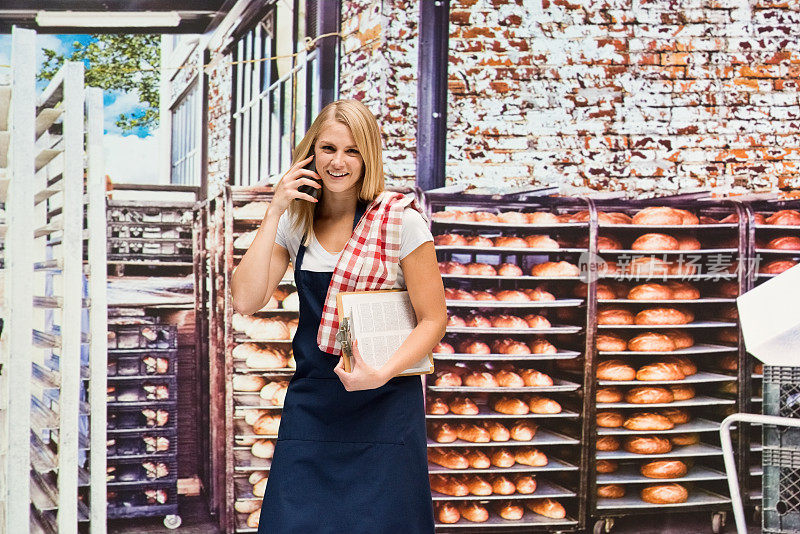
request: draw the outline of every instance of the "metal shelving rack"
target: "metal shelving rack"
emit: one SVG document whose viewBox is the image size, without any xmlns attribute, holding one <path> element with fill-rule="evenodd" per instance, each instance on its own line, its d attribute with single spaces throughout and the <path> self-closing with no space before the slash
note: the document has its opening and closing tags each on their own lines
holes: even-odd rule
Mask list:
<svg viewBox="0 0 800 534">
<path fill-rule="evenodd" d="M 14 316 L 8 347 L 8 393 L 14 418 L 10 447 L 8 477 L 15 482 L 6 492 L 7 512 L 5 526 L 8 532 L 76 533 L 80 530 L 98 534 L 106 533 L 105 442 L 106 349 L 105 190 L 102 154 L 103 97 L 100 89 L 84 88 L 82 63 L 67 62 L 37 99 L 34 88 L 34 32 L 15 29 L 12 101 L 12 171 L 9 191 L 12 207 L 8 223 L 15 228 L 6 253 L 9 293 L 5 296 Z"/>
<path fill-rule="evenodd" d="M 581 529 L 585 522 L 584 475 L 586 460 L 582 446 L 584 427 L 582 395 L 586 395 L 581 375 L 569 375 L 557 364 L 577 361 L 592 341 L 586 322 L 591 313 L 591 299 L 573 295 L 580 276 L 560 277 L 527 276 L 531 266 L 542 262 L 565 260 L 577 265 L 589 249 L 580 239 L 590 239 L 590 225 L 586 222 L 552 222 L 545 224 L 470 222 L 439 218 L 435 214 L 444 210 L 488 211 L 492 213 L 545 211 L 562 215 L 590 210 L 588 203 L 580 199 L 556 199 L 545 197 L 546 191 L 504 195 L 484 194 L 459 194 L 451 188 L 419 194 L 430 218 L 433 236 L 449 233 L 468 235 L 507 236 L 545 234 L 568 244 L 557 250 L 436 245 L 439 261 L 479 262 L 496 265 L 503 262 L 516 263 L 523 271 L 523 276 L 442 275 L 446 288 L 473 289 L 529 289 L 545 283 L 557 299 L 549 302 L 447 301 L 449 314 L 465 314 L 470 308 L 486 315 L 500 312 L 521 315 L 532 313 L 548 315 L 551 328 L 513 330 L 449 326 L 444 341 L 455 347 L 464 339 L 475 338 L 488 343 L 500 336 L 526 341 L 542 335 L 559 347 L 556 354 L 466 354 L 456 349 L 453 354 L 437 353 L 433 357 L 438 370 L 457 364 L 498 366 L 511 362 L 519 369 L 530 367 L 551 374 L 554 383 L 552 387 L 494 388 L 443 387 L 435 385 L 436 375 L 425 376 L 427 404 L 437 397 L 452 399 L 452 395 L 469 395 L 481 409 L 477 416 L 456 415 L 451 412 L 443 415 L 425 415 L 431 427 L 441 422 L 453 424 L 487 421 L 505 423 L 518 420 L 535 422 L 539 428 L 531 441 L 472 443 L 459 439 L 451 443 L 440 443 L 429 435 L 428 448 L 479 450 L 487 454 L 501 447 L 533 446 L 546 453 L 549 461 L 543 468 L 518 464 L 508 468 L 491 467 L 484 469 L 448 469 L 431 462 L 428 467 L 431 473 L 458 477 L 463 473 L 491 475 L 524 473 L 535 477 L 538 484 L 534 494 L 525 494 L 455 497 L 433 492 L 434 503 L 467 501 L 480 503 L 490 511 L 488 521 L 472 523 L 463 517 L 456 523 L 442 523 L 437 516 L 436 531 L 449 532 L 479 529 L 483 531 L 573 531 Z M 557 400 L 562 406 L 561 413 L 509 416 L 491 410 L 490 403 L 499 394 L 512 396 L 541 395 Z M 552 498 L 562 503 L 568 515 L 562 519 L 549 518 L 533 513 L 524 504 L 541 498 Z M 505 520 L 491 506 L 498 500 L 511 501 L 523 506 L 524 514 L 520 520 Z"/>
<path fill-rule="evenodd" d="M 635 312 L 650 307 L 678 306 L 692 310 L 696 317 L 693 322 L 682 325 L 598 325 L 597 316 L 589 321 L 599 334 L 613 332 L 628 337 L 649 331 L 658 332 L 668 328 L 688 332 L 699 341 L 691 347 L 670 352 L 597 351 L 593 346 L 594 358 L 585 368 L 595 386 L 586 388 L 587 407 L 586 416 L 590 423 L 587 444 L 591 460 L 587 474 L 589 481 L 587 490 L 589 514 L 595 520 L 593 531 L 597 534 L 611 531 L 614 518 L 633 514 L 707 510 L 712 512 L 712 530 L 719 532 L 730 504 L 724 482 L 726 478 L 717 439 L 722 417 L 740 406 L 739 391 L 734 398 L 720 394 L 717 388 L 726 383 L 742 384 L 741 377 L 718 370 L 718 359 L 731 354 L 737 362 L 742 360 L 742 345 L 724 345 L 717 342 L 715 333 L 723 328 L 738 329 L 735 321 L 713 319 L 718 306 L 735 306 L 735 298 L 714 296 L 714 284 L 725 281 L 735 287 L 737 296 L 745 290 L 746 271 L 740 269 L 733 273 L 721 270 L 712 274 L 704 271 L 714 255 L 724 255 L 734 264 L 747 258 L 747 235 L 742 206 L 731 202 L 703 200 L 688 195 L 644 201 L 594 201 L 598 219 L 605 212 L 622 212 L 630 215 L 641 209 L 652 206 L 688 208 L 696 214 L 719 219 L 735 214 L 735 221 L 724 224 L 710 221 L 680 226 L 615 224 L 602 220 L 596 223 L 599 236 L 612 235 L 626 245 L 640 235 L 653 232 L 695 235 L 706 242 L 703 249 L 679 251 L 646 251 L 629 249 L 601 250 L 594 248 L 592 252 L 606 260 L 618 261 L 624 257 L 631 258 L 637 255 L 663 257 L 670 260 L 691 255 L 699 257 L 700 272 L 690 275 L 639 275 L 628 285 L 683 280 L 700 287 L 700 298 L 695 300 L 667 301 L 646 301 L 623 298 L 598 300 L 596 305 L 619 307 Z M 595 380 L 598 361 L 623 358 L 635 368 L 660 358 L 679 354 L 688 357 L 698 366 L 698 372 L 679 381 L 629 381 Z M 691 412 L 693 420 L 666 431 L 634 431 L 623 428 L 600 428 L 596 423 L 597 410 L 620 410 L 624 414 L 664 407 L 685 407 Z M 698 390 L 695 398 L 664 404 L 595 403 L 597 387 L 620 386 L 652 386 L 660 384 L 690 385 Z M 613 436 L 621 440 L 628 436 L 653 435 L 664 437 L 687 432 L 698 433 L 702 440 L 699 444 L 673 448 L 669 453 L 656 455 L 634 454 L 621 449 L 614 451 L 594 451 L 599 436 Z M 683 478 L 664 480 L 645 478 L 630 462 L 647 459 L 669 459 L 674 458 L 692 459 L 696 463 Z M 687 482 L 691 488 L 687 502 L 670 505 L 649 504 L 640 499 L 638 492 L 644 483 Z M 616 499 L 597 498 L 597 486 L 607 484 L 620 484 L 627 490 L 624 497 Z M 619 462 L 619 471 L 598 475 L 594 461 L 601 459 Z M 598 283 L 613 283 L 632 279 L 625 274 L 600 274 Z M 709 246 L 708 239 L 715 239 L 725 244 Z"/>
</svg>

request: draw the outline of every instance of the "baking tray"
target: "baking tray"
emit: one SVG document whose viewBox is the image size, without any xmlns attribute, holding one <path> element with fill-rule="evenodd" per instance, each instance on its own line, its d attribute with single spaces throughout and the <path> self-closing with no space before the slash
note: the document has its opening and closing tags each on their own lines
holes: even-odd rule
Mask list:
<svg viewBox="0 0 800 534">
<path fill-rule="evenodd" d="M 736 298 L 707 297 L 705 298 L 680 300 L 678 299 L 654 300 L 619 299 L 598 299 L 598 302 L 604 304 L 636 304 L 659 305 L 673 304 L 676 305 L 699 304 L 705 304 L 736 303 Z"/>
<path fill-rule="evenodd" d="M 503 361 L 512 360 L 516 361 L 531 360 L 573 359 L 579 357 L 582 353 L 577 351 L 559 350 L 554 354 L 475 354 L 453 353 L 455 354 L 437 353 L 433 353 L 434 360 L 451 361 L 484 361 L 488 360 Z"/>
<path fill-rule="evenodd" d="M 800 226 L 796 225 L 778 225 L 760 224 L 756 224 L 755 227 L 758 230 L 775 230 L 792 231 L 796 232 L 800 231 Z"/>
<path fill-rule="evenodd" d="M 234 481 L 235 492 L 236 496 L 236 500 L 250 500 L 257 499 L 261 500 L 264 497 L 258 497 L 253 495 L 252 490 L 252 486 L 247 480 L 239 478 L 235 478 Z"/>
<path fill-rule="evenodd" d="M 235 522 L 235 533 L 257 533 L 258 529 L 256 528 L 246 526 L 246 521 L 249 514 L 236 513 Z"/>
<path fill-rule="evenodd" d="M 672 429 L 656 431 L 647 431 L 629 430 L 622 427 L 614 428 L 607 428 L 597 427 L 597 435 L 624 435 L 661 434 L 672 434 L 702 432 L 718 432 L 720 427 L 720 423 L 701 418 L 697 418 L 683 424 L 677 425 Z M 605 405 L 599 404 L 598 409 Z"/>
<path fill-rule="evenodd" d="M 504 529 L 515 527 L 522 528 L 536 528 L 536 530 L 547 528 L 547 530 L 558 531 L 574 529 L 577 525 L 577 522 L 568 516 L 564 519 L 551 519 L 532 512 L 523 506 L 525 509 L 523 517 L 519 520 L 506 520 L 497 515 L 491 509 L 488 520 L 484 522 L 472 522 L 462 518 L 457 523 L 442 523 L 436 522 L 436 529 L 442 529 L 454 527 L 467 529 L 472 528 L 498 527 Z"/>
<path fill-rule="evenodd" d="M 234 392 L 233 396 L 234 398 L 234 403 L 236 408 L 255 409 L 275 409 L 280 410 L 283 405 L 276 406 L 271 404 L 269 400 L 262 399 L 259 395 L 259 392 Z"/>
<path fill-rule="evenodd" d="M 756 248 L 755 251 L 756 254 L 768 254 L 783 255 L 800 256 L 800 250 L 771 249 Z"/>
<path fill-rule="evenodd" d="M 529 419 L 552 418 L 577 418 L 581 415 L 576 412 L 565 410 L 557 414 L 534 414 L 530 413 L 523 415 L 509 415 L 496 412 L 485 405 L 479 403 L 478 407 L 480 411 L 478 415 L 460 415 L 451 413 L 439 415 L 440 414 L 426 414 L 426 419 L 436 420 L 437 419 Z"/>
<path fill-rule="evenodd" d="M 242 473 L 247 473 L 255 471 L 269 471 L 271 468 L 272 459 L 259 458 L 252 455 L 250 451 L 251 447 L 243 446 L 233 446 L 234 456 L 234 471 Z"/>
<path fill-rule="evenodd" d="M 685 225 L 656 225 L 634 224 L 612 224 L 604 222 L 598 222 L 599 226 L 617 229 L 651 230 L 663 229 L 676 230 L 699 229 L 738 229 L 738 223 L 701 224 Z"/>
<path fill-rule="evenodd" d="M 616 451 L 597 451 L 596 456 L 598 460 L 604 459 L 625 460 L 660 459 L 671 459 L 685 457 L 718 456 L 722 455 L 722 451 L 719 447 L 703 443 L 674 448 L 669 453 L 659 454 L 640 454 L 628 452 L 621 449 Z"/>
<path fill-rule="evenodd" d="M 234 342 L 238 343 L 253 342 L 261 343 L 282 344 L 291 344 L 293 340 L 289 339 L 273 339 L 251 338 L 246 336 L 238 335 L 234 338 Z"/>
<path fill-rule="evenodd" d="M 632 385 L 641 386 L 665 384 L 674 385 L 701 383 L 723 382 L 728 381 L 734 381 L 738 378 L 733 375 L 729 375 L 704 371 L 698 371 L 697 373 L 680 380 L 655 380 L 649 381 L 635 380 L 629 381 L 597 380 L 598 385 L 605 386 L 625 386 Z M 600 405 L 606 403 L 597 403 Z"/>
<path fill-rule="evenodd" d="M 547 229 L 551 228 L 555 229 L 574 228 L 587 228 L 589 224 L 584 222 L 568 223 L 532 224 L 523 223 L 522 224 L 495 222 L 462 221 L 444 220 L 436 220 L 431 215 L 431 223 L 449 227 L 482 228 L 511 229 L 513 230 L 520 229 Z"/>
<path fill-rule="evenodd" d="M 526 247 L 484 247 L 465 245 L 436 245 L 436 251 L 446 252 L 465 251 L 485 254 L 496 253 L 530 254 L 533 255 L 544 255 L 562 253 L 587 253 L 587 248 L 574 248 L 566 247 L 555 249 L 541 249 Z"/>
<path fill-rule="evenodd" d="M 644 250 L 622 249 L 604 249 L 599 252 L 603 254 L 622 254 L 634 256 L 651 255 L 655 254 L 660 255 L 664 254 L 677 255 L 706 254 L 733 254 L 738 253 L 738 249 L 734 248 L 713 248 L 711 249 L 683 250 Z"/>
<path fill-rule="evenodd" d="M 292 376 L 296 369 L 292 367 L 268 368 L 255 368 L 247 367 L 243 362 L 244 360 L 236 359 L 234 365 L 233 371 L 240 374 L 274 375 L 279 375 L 283 378 L 287 378 Z"/>
<path fill-rule="evenodd" d="M 554 301 L 524 301 L 520 302 L 502 301 L 453 300 L 446 300 L 447 306 L 453 308 L 467 308 L 471 309 L 482 308 L 506 308 L 523 309 L 571 307 L 577 307 L 583 304 L 584 299 L 559 299 Z"/>
<path fill-rule="evenodd" d="M 733 322 L 711 321 L 695 321 L 695 322 L 683 324 L 655 325 L 610 325 L 598 324 L 598 330 L 644 330 L 667 329 L 703 328 L 737 327 L 737 323 Z"/>
<path fill-rule="evenodd" d="M 547 480 L 537 479 L 537 486 L 534 494 L 522 494 L 516 493 L 509 495 L 499 495 L 477 496 L 472 494 L 465 496 L 451 496 L 431 490 L 432 501 L 473 501 L 477 499 L 481 501 L 497 501 L 527 499 L 534 497 L 541 498 L 564 498 L 575 497 L 576 493 Z"/>
<path fill-rule="evenodd" d="M 690 468 L 685 476 L 679 478 L 661 479 L 649 478 L 641 475 L 637 467 L 629 464 L 620 466 L 619 471 L 608 474 L 597 474 L 597 484 L 645 483 L 649 484 L 668 483 L 675 482 L 679 483 L 684 482 L 706 481 L 715 480 L 726 480 L 726 473 L 701 465 L 696 465 Z"/>
<path fill-rule="evenodd" d="M 581 386 L 576 383 L 560 379 L 553 379 L 554 385 L 550 386 L 522 387 L 480 387 L 454 386 L 450 387 L 428 386 L 428 390 L 432 392 L 451 393 L 540 393 L 563 392 L 569 392 L 578 390 Z"/>
<path fill-rule="evenodd" d="M 479 275 L 468 275 L 446 274 L 441 274 L 442 279 L 463 280 L 489 280 L 493 281 L 498 280 L 525 281 L 585 281 L 581 276 L 535 276 L 525 275 L 521 276 Z"/>
<path fill-rule="evenodd" d="M 642 411 L 648 411 L 653 408 L 677 407 L 675 408 L 687 407 L 734 404 L 736 401 L 732 399 L 724 399 L 706 396 L 707 395 L 698 395 L 691 399 L 666 403 L 639 404 L 623 402 L 613 403 L 604 403 L 600 405 L 605 409 L 630 408 L 636 408 Z"/>
<path fill-rule="evenodd" d="M 532 335 L 555 334 L 569 334 L 581 332 L 582 327 L 578 326 L 556 325 L 549 328 L 527 328 L 523 329 L 505 328 L 484 328 L 462 327 L 454 327 L 448 326 L 445 333 L 482 334 L 517 335 Z"/>
<path fill-rule="evenodd" d="M 503 442 L 474 443 L 458 439 L 451 443 L 439 443 L 427 437 L 427 447 L 504 447 L 527 446 L 562 445 L 576 445 L 580 444 L 580 440 L 551 430 L 540 428 L 531 441 L 517 441 L 511 440 Z"/>
<path fill-rule="evenodd" d="M 749 472 L 750 476 L 756 477 L 763 476 L 763 467 L 760 465 L 751 465 L 749 468 Z"/>
<path fill-rule="evenodd" d="M 597 510 L 632 509 L 652 509 L 657 510 L 667 508 L 675 508 L 695 506 L 719 506 L 731 503 L 730 498 L 711 492 L 701 488 L 693 488 L 689 493 L 688 500 L 682 503 L 668 504 L 653 504 L 642 501 L 637 493 L 633 493 L 619 499 L 615 499 L 599 498 L 597 502 Z"/>
<path fill-rule="evenodd" d="M 684 355 L 690 355 L 714 353 L 737 352 L 739 347 L 714 344 L 704 344 L 700 343 L 688 348 L 662 352 L 656 351 L 598 351 L 598 356 L 631 356 L 642 355 L 661 356 Z"/>
<path fill-rule="evenodd" d="M 234 439 L 244 438 L 263 439 L 277 439 L 277 434 L 257 434 L 253 433 L 251 425 L 247 425 L 244 421 L 235 418 L 234 423 Z"/>
<path fill-rule="evenodd" d="M 492 466 L 488 468 L 482 469 L 469 468 L 465 469 L 449 469 L 434 463 L 428 462 L 428 472 L 431 474 L 485 474 L 489 475 L 502 473 L 507 474 L 532 473 L 555 471 L 578 471 L 579 467 L 559 459 L 549 457 L 547 466 L 535 467 L 518 464 L 508 468 L 503 468 Z"/>
<path fill-rule="evenodd" d="M 722 272 L 711 274 L 691 274 L 693 275 L 681 274 L 668 275 L 656 274 L 622 275 L 618 274 L 603 274 L 599 275 L 599 279 L 606 279 L 626 282 L 637 281 L 644 283 L 656 280 L 710 280 L 714 281 L 719 280 L 733 280 L 739 276 L 734 273 Z"/>
</svg>

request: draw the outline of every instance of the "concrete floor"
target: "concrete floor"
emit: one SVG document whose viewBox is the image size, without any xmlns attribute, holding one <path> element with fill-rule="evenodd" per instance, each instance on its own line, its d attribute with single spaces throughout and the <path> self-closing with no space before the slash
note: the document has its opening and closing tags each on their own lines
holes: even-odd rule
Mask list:
<svg viewBox="0 0 800 534">
<path fill-rule="evenodd" d="M 108 534 L 165 534 L 169 533 L 190 534 L 220 534 L 215 521 L 210 518 L 204 498 L 198 497 L 181 497 L 179 501 L 179 514 L 182 520 L 181 526 L 177 529 L 172 530 L 164 527 L 163 517 L 112 520 L 108 521 Z"/>
</svg>

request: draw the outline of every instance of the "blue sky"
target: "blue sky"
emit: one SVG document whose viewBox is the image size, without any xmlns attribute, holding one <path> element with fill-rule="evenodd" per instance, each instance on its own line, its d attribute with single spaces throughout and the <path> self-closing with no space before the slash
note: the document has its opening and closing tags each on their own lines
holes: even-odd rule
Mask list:
<svg viewBox="0 0 800 534">
<path fill-rule="evenodd" d="M 104 114 L 106 165 L 107 171 L 115 182 L 155 183 L 158 179 L 157 131 L 151 132 L 141 129 L 125 135 L 114 123 L 121 112 L 127 114 L 143 109 L 138 100 L 138 94 L 132 92 L 128 94 L 116 91 L 104 91 L 105 116 Z M 36 39 L 39 51 L 37 55 L 37 69 L 41 67 L 44 58 L 43 49 L 52 49 L 62 54 L 72 51 L 72 44 L 76 41 L 84 43 L 91 41 L 90 35 L 61 35 L 39 34 Z M 0 34 L 0 65 L 10 65 L 11 47 L 11 34 Z M 47 85 L 47 81 L 39 81 L 36 90 L 41 91 Z M 8 74 L 9 69 L 0 67 L 0 80 Z"/>
</svg>

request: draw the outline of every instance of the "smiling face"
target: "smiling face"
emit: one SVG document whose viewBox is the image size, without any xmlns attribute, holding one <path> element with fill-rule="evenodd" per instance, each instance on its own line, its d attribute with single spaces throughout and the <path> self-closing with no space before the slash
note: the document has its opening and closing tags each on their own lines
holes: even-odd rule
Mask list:
<svg viewBox="0 0 800 534">
<path fill-rule="evenodd" d="M 357 187 L 361 180 L 364 167 L 363 159 L 358 149 L 348 126 L 337 121 L 328 121 L 322 126 L 314 147 L 314 164 L 317 172 L 322 179 L 324 188 L 336 193 L 347 191 Z"/>
</svg>

